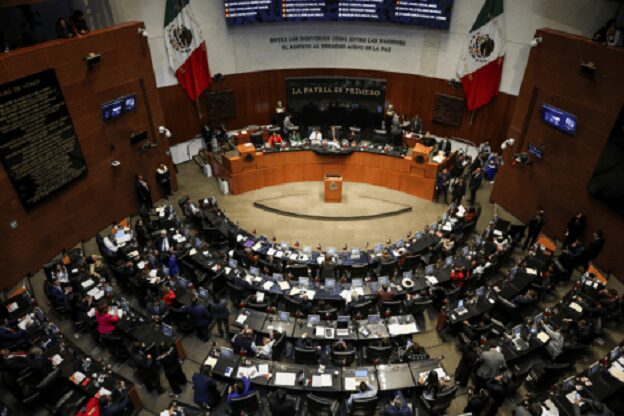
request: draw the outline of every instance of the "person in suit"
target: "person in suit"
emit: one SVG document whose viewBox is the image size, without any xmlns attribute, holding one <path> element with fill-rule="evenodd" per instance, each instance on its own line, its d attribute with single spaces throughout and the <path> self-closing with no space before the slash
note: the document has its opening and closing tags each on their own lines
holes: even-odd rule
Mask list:
<svg viewBox="0 0 624 416">
<path fill-rule="evenodd" d="M 170 173 L 167 167 L 164 163 L 161 163 L 156 171 L 156 178 L 159 185 L 161 189 L 162 194 L 164 198 L 168 198 L 172 194 L 171 187 L 171 178 Z"/>
<path fill-rule="evenodd" d="M 444 195 L 444 203 L 448 203 L 447 198 L 447 193 L 449 184 L 450 176 L 448 171 L 445 167 L 441 172 L 438 173 L 436 177 L 435 190 L 435 202 L 438 202 L 440 195 Z"/>
<path fill-rule="evenodd" d="M 188 198 L 185 203 L 184 206 L 184 213 L 187 217 L 192 218 L 197 218 L 201 217 L 202 212 L 201 211 L 194 203 L 191 198 Z"/>
<path fill-rule="evenodd" d="M 152 318 L 155 322 L 162 322 L 169 314 L 169 308 L 164 301 L 156 297 L 152 301 L 152 302 L 147 308 L 147 312 Z"/>
<path fill-rule="evenodd" d="M 146 353 L 145 344 L 138 342 L 136 342 L 131 350 L 131 359 L 136 369 L 138 377 L 142 380 L 149 392 L 155 392 L 160 395 L 165 392 L 160 383 L 160 372 L 158 363 L 151 353 L 147 352 Z"/>
<path fill-rule="evenodd" d="M 145 247 L 151 239 L 150 235 L 143 219 L 142 218 L 138 218 L 135 224 L 134 229 L 134 233 L 136 237 L 137 242 L 140 247 Z"/>
<path fill-rule="evenodd" d="M 539 206 L 536 214 L 532 217 L 527 225 L 527 236 L 524 243 L 524 250 L 533 245 L 536 241 L 542 229 L 545 224 L 544 210 Z"/>
<path fill-rule="evenodd" d="M 392 401 L 386 405 L 383 412 L 383 416 L 412 416 L 412 411 L 408 405 L 401 391 L 399 389 L 396 395 Z"/>
<path fill-rule="evenodd" d="M 224 296 L 215 301 L 211 302 L 210 307 L 214 320 L 215 319 L 218 332 L 220 337 L 227 337 L 229 334 L 229 310 L 227 304 L 227 300 Z"/>
<path fill-rule="evenodd" d="M 271 412 L 272 416 L 289 416 L 294 415 L 296 411 L 295 404 L 293 400 L 288 400 L 287 395 L 284 389 L 279 389 L 275 391 L 275 393 L 269 395 L 269 408 Z"/>
<path fill-rule="evenodd" d="M 501 368 L 505 366 L 505 359 L 502 353 L 496 348 L 492 348 L 485 350 L 481 353 L 477 363 L 476 378 L 476 387 L 481 388 L 489 380 L 500 374 Z"/>
<path fill-rule="evenodd" d="M 578 212 L 575 216 L 568 221 L 564 235 L 563 247 L 565 248 L 572 244 L 576 240 L 582 237 L 585 230 L 586 224 L 586 218 L 583 212 Z"/>
<path fill-rule="evenodd" d="M 207 342 L 210 337 L 210 325 L 213 319 L 212 315 L 207 307 L 199 303 L 197 297 L 193 297 L 191 304 L 180 308 L 181 313 L 189 313 L 190 319 L 197 331 L 198 336 L 203 342 Z"/>
<path fill-rule="evenodd" d="M 470 197 L 469 204 L 474 205 L 476 198 L 477 191 L 480 187 L 483 180 L 483 175 L 481 167 L 476 167 L 472 174 L 470 176 L 469 191 L 470 189 Z"/>
<path fill-rule="evenodd" d="M 50 288 L 50 298 L 52 303 L 55 308 L 64 307 L 67 305 L 67 301 L 66 294 L 71 290 L 71 286 L 64 289 L 61 285 L 61 283 L 58 279 L 55 280 Z"/>
<path fill-rule="evenodd" d="M 448 157 L 450 154 L 452 150 L 452 145 L 451 141 L 447 138 L 446 138 L 440 142 L 439 146 L 439 150 L 443 151 L 446 157 Z"/>
<path fill-rule="evenodd" d="M 584 267 L 587 268 L 589 262 L 593 260 L 598 257 L 604 246 L 605 242 L 604 236 L 602 230 L 595 230 L 593 233 L 592 239 L 585 248 L 581 257 L 581 261 Z"/>
<path fill-rule="evenodd" d="M 466 192 L 466 185 L 464 180 L 461 176 L 456 178 L 452 187 L 451 195 L 452 197 L 452 203 L 457 206 L 459 206 Z"/>
<path fill-rule="evenodd" d="M 248 328 L 249 329 L 242 329 L 241 333 L 237 334 L 232 338 L 232 342 L 235 347 L 240 351 L 244 351 L 249 357 L 255 357 L 260 351 L 255 342 L 254 337 L 253 330 Z"/>
<path fill-rule="evenodd" d="M 393 301 L 396 295 L 395 293 L 390 286 L 384 284 L 380 287 L 378 289 L 376 293 L 377 301 L 380 308 L 382 306 L 384 302 L 388 302 Z"/>
<path fill-rule="evenodd" d="M 304 317 L 309 315 L 313 310 L 314 306 L 312 302 L 311 302 L 306 294 L 301 295 L 301 301 L 299 305 L 299 309 Z"/>
<path fill-rule="evenodd" d="M 137 195 L 139 201 L 141 205 L 144 205 L 148 209 L 152 209 L 153 205 L 150 187 L 149 186 L 142 175 L 136 175 L 135 180 L 135 191 Z"/>
<path fill-rule="evenodd" d="M 211 373 L 213 367 L 206 365 L 201 367 L 199 372 L 194 374 L 192 378 L 194 392 L 193 401 L 199 406 L 205 409 L 209 409 L 215 407 L 220 400 L 220 397 L 217 388 L 217 384 Z"/>
<path fill-rule="evenodd" d="M 100 410 L 100 416 L 116 416 L 125 414 L 126 409 L 130 406 L 130 400 L 127 391 L 123 388 L 119 390 L 120 400 L 114 402 L 111 394 L 106 395 L 102 395 L 99 400 Z"/>
<path fill-rule="evenodd" d="M 469 391 L 467 403 L 463 411 L 465 413 L 471 414 L 475 416 L 485 416 L 490 414 L 490 409 L 493 403 L 493 402 L 487 390 L 485 389 L 481 389 L 477 392 Z"/>
<path fill-rule="evenodd" d="M 178 352 L 174 345 L 168 346 L 163 342 L 159 345 L 160 354 L 157 358 L 158 364 L 162 367 L 166 377 L 173 392 L 174 397 L 178 397 L 182 392 L 182 386 L 186 385 L 187 382 L 186 377 L 181 367 Z"/>
<path fill-rule="evenodd" d="M 297 127 L 292 121 L 292 115 L 289 111 L 284 118 L 283 125 L 283 130 L 285 135 L 288 136 L 290 132 L 296 129 Z"/>
<path fill-rule="evenodd" d="M 504 374 L 499 374 L 486 382 L 486 388 L 493 400 L 493 403 L 490 409 L 490 414 L 497 414 L 497 411 L 503 403 L 509 391 L 509 380 Z"/>
<path fill-rule="evenodd" d="M 460 386 L 465 387 L 468 383 L 471 374 L 479 357 L 478 354 L 479 350 L 477 342 L 472 342 L 467 346 L 465 347 L 460 360 L 457 367 L 455 371 L 455 383 Z"/>
<path fill-rule="evenodd" d="M 170 250 L 174 247 L 174 241 L 167 236 L 167 231 L 163 229 L 160 232 L 158 237 L 155 242 L 155 248 L 158 252 L 160 260 L 164 262 L 168 260 Z"/>
</svg>

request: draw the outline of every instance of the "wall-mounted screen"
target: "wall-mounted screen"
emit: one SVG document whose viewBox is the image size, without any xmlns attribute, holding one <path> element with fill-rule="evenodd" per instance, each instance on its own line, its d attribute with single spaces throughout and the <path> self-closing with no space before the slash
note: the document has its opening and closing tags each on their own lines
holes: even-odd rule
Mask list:
<svg viewBox="0 0 624 416">
<path fill-rule="evenodd" d="M 548 104 L 542 104 L 542 120 L 546 123 L 570 135 L 576 135 L 577 121 L 576 116 L 572 114 Z"/>
<path fill-rule="evenodd" d="M 127 96 L 117 98 L 101 105 L 102 112 L 102 117 L 104 121 L 115 119 L 128 112 L 134 111 L 136 104 L 136 94 L 132 94 Z"/>
<path fill-rule="evenodd" d="M 298 21 L 351 21 L 393 23 L 425 26 L 438 29 L 449 29 L 453 0 L 313 0 L 224 0 L 224 12 L 227 24 L 232 25 L 240 25 L 254 23 Z"/>
</svg>

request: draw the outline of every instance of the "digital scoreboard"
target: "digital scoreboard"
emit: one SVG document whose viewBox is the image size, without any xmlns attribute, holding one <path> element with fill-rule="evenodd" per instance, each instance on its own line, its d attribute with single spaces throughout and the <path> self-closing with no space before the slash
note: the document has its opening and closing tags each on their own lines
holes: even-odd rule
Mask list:
<svg viewBox="0 0 624 416">
<path fill-rule="evenodd" d="M 232 25 L 241 25 L 255 23 L 301 21 L 344 21 L 394 23 L 424 26 L 439 29 L 449 29 L 453 0 L 224 0 L 224 11 L 227 24 Z"/>
</svg>

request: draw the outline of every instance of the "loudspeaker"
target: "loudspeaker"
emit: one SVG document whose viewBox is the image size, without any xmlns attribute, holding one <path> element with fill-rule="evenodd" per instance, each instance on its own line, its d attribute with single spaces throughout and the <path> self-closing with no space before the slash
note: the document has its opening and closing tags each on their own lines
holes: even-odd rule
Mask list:
<svg viewBox="0 0 624 416">
<path fill-rule="evenodd" d="M 595 74 L 596 68 L 593 62 L 590 62 L 586 63 L 582 63 L 580 66 L 580 70 L 581 74 L 590 78 L 594 78 Z"/>
<path fill-rule="evenodd" d="M 101 59 L 101 55 L 99 54 L 91 53 L 84 58 L 86 62 L 89 69 L 100 63 Z"/>
<path fill-rule="evenodd" d="M 130 137 L 131 141 L 131 145 L 134 145 L 143 141 L 147 139 L 147 132 L 148 131 L 144 130 L 142 131 L 137 133 L 133 132 Z"/>
</svg>

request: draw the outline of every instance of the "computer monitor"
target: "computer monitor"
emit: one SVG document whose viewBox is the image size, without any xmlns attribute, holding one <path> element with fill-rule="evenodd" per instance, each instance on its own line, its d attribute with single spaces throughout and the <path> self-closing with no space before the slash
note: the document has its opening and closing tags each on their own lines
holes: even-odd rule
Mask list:
<svg viewBox="0 0 624 416">
<path fill-rule="evenodd" d="M 187 287 L 189 286 L 189 281 L 185 278 L 181 277 L 177 280 L 179 281 L 179 285 L 186 288 Z"/>
<path fill-rule="evenodd" d="M 220 350 L 219 358 L 228 359 L 233 357 L 234 355 L 234 353 L 232 349 L 225 347 L 221 347 Z"/>
<path fill-rule="evenodd" d="M 359 248 L 352 248 L 351 253 L 351 257 L 354 258 L 359 258 L 360 256 L 360 252 Z"/>
<path fill-rule="evenodd" d="M 567 392 L 575 388 L 575 376 L 570 376 L 572 377 L 568 377 L 562 384 L 562 387 L 564 392 Z"/>
<path fill-rule="evenodd" d="M 228 262 L 228 266 L 231 268 L 236 268 L 238 265 L 238 261 L 235 259 L 229 259 Z"/>
<path fill-rule="evenodd" d="M 290 316 L 290 313 L 285 311 L 279 311 L 278 314 L 278 319 L 281 321 L 288 321 Z"/>
<path fill-rule="evenodd" d="M 475 292 L 477 296 L 481 296 L 481 297 L 485 296 L 486 292 L 486 286 L 482 286 L 477 289 L 476 290 Z"/>
<path fill-rule="evenodd" d="M 252 265 L 249 269 L 249 272 L 251 275 L 258 276 L 260 275 L 260 271 L 258 267 L 254 267 Z"/>
<path fill-rule="evenodd" d="M 290 247 L 289 246 L 288 242 L 281 242 L 280 245 L 281 249 L 285 251 L 286 250 Z"/>
<path fill-rule="evenodd" d="M 514 337 L 517 338 L 521 337 L 522 331 L 522 325 L 516 325 L 512 330 Z"/>
<path fill-rule="evenodd" d="M 405 244 L 404 239 L 398 239 L 395 244 L 397 245 L 395 246 L 399 248 L 404 247 Z"/>
<path fill-rule="evenodd" d="M 465 300 L 462 299 L 458 300 L 457 307 L 458 308 L 462 308 L 464 305 L 464 301 Z"/>
<path fill-rule="evenodd" d="M 378 314 L 373 314 L 375 315 L 370 315 L 368 316 L 368 320 L 369 324 L 376 324 L 380 322 L 380 315 Z"/>
<path fill-rule="evenodd" d="M 117 301 L 118 305 L 121 309 L 126 310 L 129 308 L 129 304 L 128 300 L 123 297 L 119 297 Z"/>
<path fill-rule="evenodd" d="M 435 269 L 434 265 L 429 265 L 425 267 L 425 274 L 428 275 L 433 275 L 434 271 L 435 273 Z"/>
<path fill-rule="evenodd" d="M 540 324 L 543 321 L 544 315 L 545 314 L 541 313 L 537 315 L 536 315 L 534 319 L 534 323 L 536 324 Z"/>
<path fill-rule="evenodd" d="M 311 256 L 312 252 L 312 247 L 310 246 L 304 246 L 302 251 L 305 255 L 310 256 Z"/>
<path fill-rule="evenodd" d="M 368 283 L 368 285 L 372 293 L 376 292 L 378 290 L 379 284 L 379 283 L 375 281 L 372 281 Z"/>
<path fill-rule="evenodd" d="M 403 274 L 403 278 L 409 279 L 413 279 L 413 272 L 411 271 L 405 271 Z"/>
<path fill-rule="evenodd" d="M 416 231 L 415 237 L 417 240 L 421 239 L 424 235 L 424 233 L 420 231 L 418 231 L 417 233 Z"/>
<path fill-rule="evenodd" d="M 273 273 L 273 280 L 278 282 L 283 280 L 283 275 L 279 273 Z"/>
<path fill-rule="evenodd" d="M 337 328 L 342 328 L 340 329 L 348 328 L 349 324 L 350 318 L 349 316 L 342 316 L 342 315 L 337 317 L 337 322 L 336 324 Z"/>
<path fill-rule="evenodd" d="M 334 247 L 328 247 L 327 250 L 327 255 L 330 256 L 335 256 L 336 254 L 336 248 Z"/>
<path fill-rule="evenodd" d="M 445 264 L 447 267 L 452 266 L 454 262 L 454 258 L 451 256 L 447 256 L 449 257 L 445 258 Z"/>
<path fill-rule="evenodd" d="M 206 289 L 202 287 L 199 287 L 198 292 L 199 299 L 200 298 L 205 300 L 209 298 L 209 291 Z"/>
<path fill-rule="evenodd" d="M 353 278 L 352 281 L 352 287 L 356 288 L 361 287 L 362 287 L 363 283 L 363 279 L 361 278 Z"/>
<path fill-rule="evenodd" d="M 357 378 L 364 378 L 368 377 L 368 370 L 364 369 L 356 369 L 354 372 L 354 376 Z"/>
<path fill-rule="evenodd" d="M 619 347 L 616 347 L 612 350 L 611 351 L 609 357 L 610 361 L 613 361 L 618 360 L 621 354 L 621 351 Z"/>
<path fill-rule="evenodd" d="M 381 285 L 389 285 L 389 277 L 387 276 L 379 276 L 378 279 L 378 283 Z"/>
<path fill-rule="evenodd" d="M 308 287 L 309 283 L 309 277 L 304 276 L 300 276 L 298 279 L 299 285 L 301 286 Z"/>
<path fill-rule="evenodd" d="M 468 256 L 470 252 L 470 251 L 469 247 L 465 246 L 462 248 L 462 252 L 463 256 Z"/>
<path fill-rule="evenodd" d="M 307 319 L 309 325 L 314 326 L 314 325 L 318 325 L 320 322 L 320 315 L 309 315 Z"/>
<path fill-rule="evenodd" d="M 172 337 L 173 335 L 173 330 L 172 326 L 168 325 L 163 323 L 161 327 L 162 334 L 168 337 Z"/>
<path fill-rule="evenodd" d="M 383 251 L 383 247 L 384 247 L 382 243 L 376 243 L 374 246 L 374 254 L 379 254 Z"/>
<path fill-rule="evenodd" d="M 334 289 L 336 284 L 335 278 L 325 278 L 325 288 L 328 289 Z"/>
<path fill-rule="evenodd" d="M 477 246 L 481 245 L 482 242 L 482 238 L 480 236 L 476 236 L 475 239 L 475 243 Z"/>
</svg>

